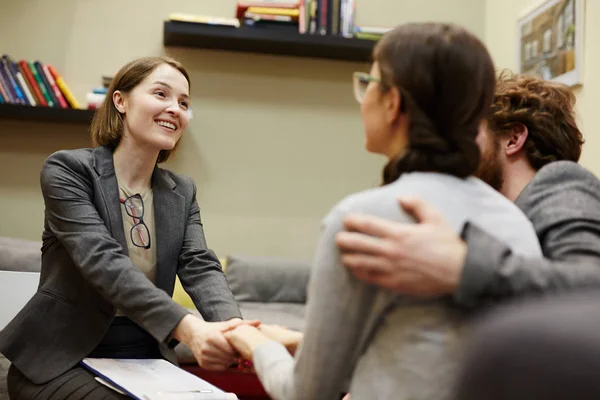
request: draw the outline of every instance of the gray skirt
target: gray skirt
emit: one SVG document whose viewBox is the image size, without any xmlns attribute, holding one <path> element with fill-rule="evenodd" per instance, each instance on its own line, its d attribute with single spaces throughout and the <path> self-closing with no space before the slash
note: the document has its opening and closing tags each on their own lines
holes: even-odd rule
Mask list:
<svg viewBox="0 0 600 400">
<path fill-rule="evenodd" d="M 77 366 L 49 382 L 39 385 L 32 382 L 27 378 L 12 364 L 8 372 L 7 383 L 10 400 L 78 400 L 82 399 L 91 400 L 122 400 L 130 398 L 120 394 L 96 381 L 94 375 L 89 372 L 81 366 Z"/>
</svg>

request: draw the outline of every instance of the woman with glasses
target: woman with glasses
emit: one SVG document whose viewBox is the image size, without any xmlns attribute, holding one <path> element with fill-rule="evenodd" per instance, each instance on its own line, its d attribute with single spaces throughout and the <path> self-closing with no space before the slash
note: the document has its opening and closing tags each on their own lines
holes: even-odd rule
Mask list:
<svg viewBox="0 0 600 400">
<path fill-rule="evenodd" d="M 495 87 L 494 65 L 484 45 L 470 33 L 456 25 L 437 23 L 414 23 L 400 26 L 385 35 L 375 47 L 373 64 L 369 74 L 359 73 L 354 74 L 354 92 L 360 106 L 366 137 L 366 150 L 387 157 L 382 186 L 354 194 L 340 201 L 324 219 L 309 286 L 304 335 L 272 327 L 268 329 L 240 326 L 226 333 L 226 337 L 245 358 L 251 359 L 263 384 L 273 399 L 336 399 L 349 388 L 351 399 L 440 400 L 450 395 L 462 336 L 466 328 L 465 315 L 444 298 L 424 298 L 400 296 L 357 280 L 342 264 L 335 237 L 343 228 L 343 218 L 348 213 L 366 213 L 405 223 L 415 222 L 400 210 L 397 202 L 398 196 L 420 196 L 438 207 L 457 232 L 466 220 L 473 221 L 511 246 L 514 251 L 525 255 L 540 256 L 540 247 L 532 225 L 516 206 L 493 189 L 472 176 L 478 166 L 480 154 L 476 142 L 478 131 L 492 103 Z"/>
<path fill-rule="evenodd" d="M 95 114 L 91 128 L 94 148 L 55 152 L 46 160 L 41 173 L 41 186 L 45 204 L 41 278 L 38 291 L 21 311 L 0 333 L 0 351 L 12 362 L 7 380 L 10 399 L 110 399 L 125 398 L 97 382 L 79 363 L 84 357 L 129 358 L 166 358 L 175 362 L 173 347 L 180 341 L 188 346 L 202 367 L 211 370 L 226 369 L 237 355 L 221 332 L 242 323 L 240 311 L 228 286 L 218 259 L 206 245 L 196 195 L 196 184 L 189 178 L 175 174 L 159 167 L 173 153 L 189 122 L 190 86 L 188 73 L 180 63 L 168 58 L 141 58 L 128 63 L 115 75 L 105 101 Z M 177 275 L 205 320 L 194 316 L 171 299 Z"/>
</svg>

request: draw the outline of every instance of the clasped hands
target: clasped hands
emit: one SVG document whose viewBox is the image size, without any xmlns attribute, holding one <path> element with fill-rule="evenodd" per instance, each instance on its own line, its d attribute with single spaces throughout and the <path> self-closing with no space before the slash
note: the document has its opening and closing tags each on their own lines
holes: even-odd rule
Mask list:
<svg viewBox="0 0 600 400">
<path fill-rule="evenodd" d="M 246 360 L 251 360 L 254 349 L 260 344 L 273 340 L 283 344 L 293 355 L 303 336 L 300 332 L 289 330 L 279 326 L 262 324 L 256 320 L 244 320 L 237 318 L 221 322 L 207 322 L 193 315 L 189 314 L 184 317 L 174 330 L 173 336 L 189 348 L 200 366 L 204 369 L 214 371 L 221 371 L 230 367 L 240 357 Z"/>
</svg>

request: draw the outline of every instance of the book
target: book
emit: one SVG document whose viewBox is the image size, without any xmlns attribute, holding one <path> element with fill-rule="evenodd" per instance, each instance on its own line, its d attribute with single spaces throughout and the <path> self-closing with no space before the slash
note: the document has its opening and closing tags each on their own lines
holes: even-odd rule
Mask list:
<svg viewBox="0 0 600 400">
<path fill-rule="evenodd" d="M 268 8 L 291 9 L 299 9 L 299 1 L 294 1 L 293 3 L 272 1 L 263 1 L 265 2 L 257 1 L 253 1 L 249 2 L 241 2 L 237 3 L 236 8 L 236 18 L 243 19 L 246 12 L 250 7 Z"/>
<path fill-rule="evenodd" d="M 59 89 L 59 93 L 63 94 L 66 101 L 71 108 L 75 109 L 79 109 L 80 105 L 66 84 L 64 80 L 54 67 L 52 65 L 48 65 L 47 67 L 50 75 L 54 80 Z"/>
<path fill-rule="evenodd" d="M 48 69 L 48 65 L 42 64 L 42 70 L 45 75 L 48 82 L 57 100 L 57 101 L 61 108 L 69 108 L 69 106 L 65 100 L 62 93 L 56 83 L 54 78 Z"/>
<path fill-rule="evenodd" d="M 31 72 L 35 79 L 46 101 L 48 107 L 55 107 L 55 105 L 53 101 L 48 92 L 48 88 L 46 87 L 35 66 L 33 62 L 28 62 L 29 67 Z"/>
<path fill-rule="evenodd" d="M 185 22 L 202 24 L 218 26 L 228 26 L 238 28 L 240 25 L 239 20 L 235 18 L 227 18 L 198 15 L 187 14 L 181 13 L 174 13 L 169 15 L 169 21 Z"/>
<path fill-rule="evenodd" d="M 61 106 L 51 86 L 45 73 L 44 72 L 42 63 L 39 61 L 34 61 L 33 64 L 34 67 L 37 71 L 38 75 L 46 88 L 49 97 L 50 97 L 53 107 L 60 108 Z"/>
<path fill-rule="evenodd" d="M 85 358 L 80 364 L 92 372 L 110 387 L 135 399 L 142 400 L 238 400 L 237 396 L 232 393 L 228 393 L 163 359 L 120 359 L 98 358 Z"/>
<path fill-rule="evenodd" d="M 30 87 L 38 105 L 41 106 L 47 107 L 48 105 L 46 100 L 42 93 L 40 88 L 32 73 L 28 63 L 24 60 L 19 60 L 19 66 L 23 75 L 29 83 Z"/>
</svg>

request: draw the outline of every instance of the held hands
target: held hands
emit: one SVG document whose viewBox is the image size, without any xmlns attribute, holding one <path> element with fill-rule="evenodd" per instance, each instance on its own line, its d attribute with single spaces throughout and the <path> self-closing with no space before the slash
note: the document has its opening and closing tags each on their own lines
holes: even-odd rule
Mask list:
<svg viewBox="0 0 600 400">
<path fill-rule="evenodd" d="M 342 254 L 342 262 L 357 278 L 401 294 L 429 297 L 451 294 L 458 287 L 467 251 L 467 246 L 450 226 L 441 214 L 429 204 L 418 198 L 399 199 L 400 206 L 409 214 L 413 215 L 419 223 L 413 224 L 399 223 L 368 215 L 350 215 L 344 220 L 346 231 L 338 233 L 336 240 Z"/>
<path fill-rule="evenodd" d="M 303 338 L 303 334 L 299 332 L 290 330 L 274 325 L 261 324 L 257 327 L 246 325 L 241 325 L 228 331 L 224 335 L 229 342 L 240 354 L 245 360 L 252 360 L 255 348 L 261 344 L 271 341 L 275 341 L 280 343 L 285 346 L 288 351 L 293 355 Z"/>
<path fill-rule="evenodd" d="M 224 370 L 233 364 L 237 356 L 237 352 L 225 338 L 223 332 L 233 329 L 240 326 L 255 326 L 259 324 L 259 321 L 247 321 L 236 318 L 228 321 L 218 322 L 207 322 L 195 316 L 188 314 L 182 319 L 173 332 L 174 337 L 183 343 L 191 350 L 199 365 L 201 367 L 207 370 L 218 371 Z"/>
</svg>

